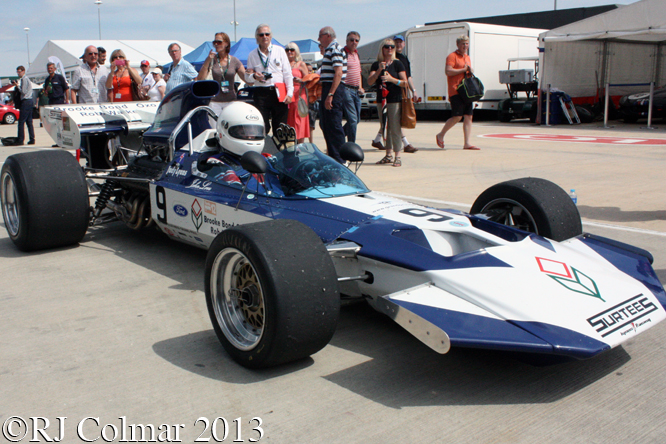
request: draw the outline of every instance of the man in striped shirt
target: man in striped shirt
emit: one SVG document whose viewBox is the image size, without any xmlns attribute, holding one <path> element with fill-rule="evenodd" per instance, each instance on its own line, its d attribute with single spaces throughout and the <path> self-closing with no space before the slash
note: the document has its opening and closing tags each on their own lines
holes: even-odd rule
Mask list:
<svg viewBox="0 0 666 444">
<path fill-rule="evenodd" d="M 347 66 L 345 53 L 336 40 L 336 34 L 332 27 L 328 26 L 320 30 L 318 39 L 325 49 L 322 61 L 320 82 L 322 86 L 322 92 L 320 108 L 322 113 L 321 124 L 326 142 L 328 155 L 340 163 L 344 163 L 339 153 L 339 149 L 345 142 L 345 133 L 342 126 L 343 109 L 346 92 L 343 84 L 345 80 Z"/>
<path fill-rule="evenodd" d="M 360 34 L 355 31 L 351 31 L 347 34 L 346 45 L 343 49 L 347 58 L 347 71 L 346 78 L 343 84 L 345 90 L 344 115 L 347 123 L 343 126 L 348 142 L 356 142 L 356 133 L 358 122 L 360 121 L 361 105 L 360 94 L 365 93 L 362 87 L 361 70 L 361 65 L 357 50 L 360 39 Z"/>
</svg>

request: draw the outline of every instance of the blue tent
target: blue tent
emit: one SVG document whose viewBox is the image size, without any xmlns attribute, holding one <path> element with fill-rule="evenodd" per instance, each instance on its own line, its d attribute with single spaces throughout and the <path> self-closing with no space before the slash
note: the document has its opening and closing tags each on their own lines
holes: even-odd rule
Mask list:
<svg viewBox="0 0 666 444">
<path fill-rule="evenodd" d="M 249 53 L 257 48 L 258 46 L 255 38 L 242 38 L 237 42 L 231 46 L 230 50 L 230 54 L 238 58 L 244 66 L 247 64 L 247 60 Z M 272 44 L 278 46 L 285 47 L 276 40 L 272 38 Z"/>
<path fill-rule="evenodd" d="M 214 50 L 214 47 L 211 41 L 206 41 L 198 47 L 188 54 L 182 57 L 189 62 L 194 66 L 197 71 L 199 71 L 209 54 L 211 50 Z"/>
<path fill-rule="evenodd" d="M 310 53 L 314 52 L 317 53 L 320 51 L 318 42 L 312 39 L 308 39 L 304 40 L 293 41 L 298 46 L 301 53 Z"/>
</svg>

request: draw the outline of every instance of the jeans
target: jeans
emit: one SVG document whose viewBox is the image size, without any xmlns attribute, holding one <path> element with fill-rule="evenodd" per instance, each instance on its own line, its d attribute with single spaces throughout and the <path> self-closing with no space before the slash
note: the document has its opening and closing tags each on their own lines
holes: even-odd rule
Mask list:
<svg viewBox="0 0 666 444">
<path fill-rule="evenodd" d="M 358 122 L 360 121 L 361 105 L 361 100 L 357 89 L 342 86 L 345 90 L 344 105 L 344 115 L 347 121 L 343 128 L 348 142 L 355 142 Z"/>
<path fill-rule="evenodd" d="M 33 115 L 34 101 L 31 99 L 25 99 L 21 102 L 20 109 L 20 114 L 18 124 L 18 134 L 17 136 L 19 144 L 23 144 L 25 135 L 24 130 L 24 122 L 28 128 L 29 139 L 30 143 L 35 141 L 35 135 L 33 125 Z"/>
<path fill-rule="evenodd" d="M 344 163 L 339 153 L 339 149 L 345 142 L 345 134 L 342 125 L 343 106 L 345 94 L 345 86 L 339 85 L 334 94 L 332 102 L 332 109 L 328 110 L 325 106 L 325 102 L 332 85 L 331 81 L 322 83 L 322 84 L 322 93 L 320 105 L 321 119 L 320 121 L 326 142 L 328 155 L 340 163 Z"/>
</svg>

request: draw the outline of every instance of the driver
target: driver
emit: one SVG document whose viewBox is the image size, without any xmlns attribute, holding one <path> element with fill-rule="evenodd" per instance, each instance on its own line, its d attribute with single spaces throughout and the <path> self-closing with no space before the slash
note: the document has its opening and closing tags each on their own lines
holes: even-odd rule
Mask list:
<svg viewBox="0 0 666 444">
<path fill-rule="evenodd" d="M 241 179 L 247 179 L 250 174 L 240 167 L 240 157 L 247 152 L 252 151 L 261 153 L 264 147 L 264 124 L 262 114 L 253 106 L 243 102 L 232 102 L 222 110 L 218 118 L 216 130 L 216 136 L 218 143 L 222 150 L 220 154 L 207 159 L 207 163 L 222 167 L 222 171 L 215 175 L 216 180 L 230 184 L 241 185 Z"/>
</svg>

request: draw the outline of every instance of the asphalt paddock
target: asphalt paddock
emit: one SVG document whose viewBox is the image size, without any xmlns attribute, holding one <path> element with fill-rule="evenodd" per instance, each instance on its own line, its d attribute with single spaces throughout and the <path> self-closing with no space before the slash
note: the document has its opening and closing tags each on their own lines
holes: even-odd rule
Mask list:
<svg viewBox="0 0 666 444">
<path fill-rule="evenodd" d="M 665 322 L 595 359 L 543 367 L 528 365 L 510 354 L 458 348 L 443 356 L 433 352 L 387 318 L 363 305 L 345 305 L 332 343 L 309 359 L 268 370 L 250 371 L 235 364 L 225 353 L 212 330 L 203 295 L 204 251 L 175 243 L 156 231 L 134 232 L 117 223 L 91 229 L 79 246 L 26 254 L 15 249 L 4 229 L 0 230 L 0 323 L 0 421 L 3 425 L 0 443 L 28 432 L 21 442 L 29 442 L 35 432 L 39 443 L 62 436 L 61 442 L 139 442 L 138 424 L 154 426 L 162 440 L 192 442 L 199 437 L 221 442 L 225 418 L 228 427 L 225 442 L 249 442 L 260 437 L 257 418 L 261 418 L 262 443 L 403 443 L 426 442 L 477 443 L 663 443 L 665 430 L 664 401 L 666 394 Z M 666 138 L 666 123 L 656 122 L 657 130 L 642 129 L 646 123 L 602 129 L 599 123 L 574 126 L 539 127 L 522 122 L 478 122 L 473 129 L 473 142 L 481 151 L 462 151 L 462 127 L 458 125 L 447 135 L 445 151 L 436 147 L 435 136 L 443 123 L 428 121 L 405 133 L 418 152 L 404 155 L 402 168 L 375 164 L 384 154 L 369 145 L 378 128 L 376 121 L 360 123 L 358 138 L 367 158 L 359 173 L 369 188 L 434 206 L 468 209 L 478 194 L 494 183 L 526 176 L 545 177 L 566 189 L 575 188 L 585 230 L 647 249 L 655 256 L 654 266 L 662 282 L 666 282 L 666 145 L 645 145 L 636 141 Z M 37 128 L 37 147 L 0 147 L 0 162 L 13 153 L 48 148 L 53 143 L 42 129 Z M 0 137 L 15 136 L 16 125 L 0 125 Z M 579 143 L 540 140 L 563 135 L 575 136 Z M 520 134 L 518 139 L 480 137 L 492 134 Z M 594 137 L 612 137 L 624 141 L 602 144 Z M 315 142 L 324 145 L 319 131 Z"/>
</svg>

